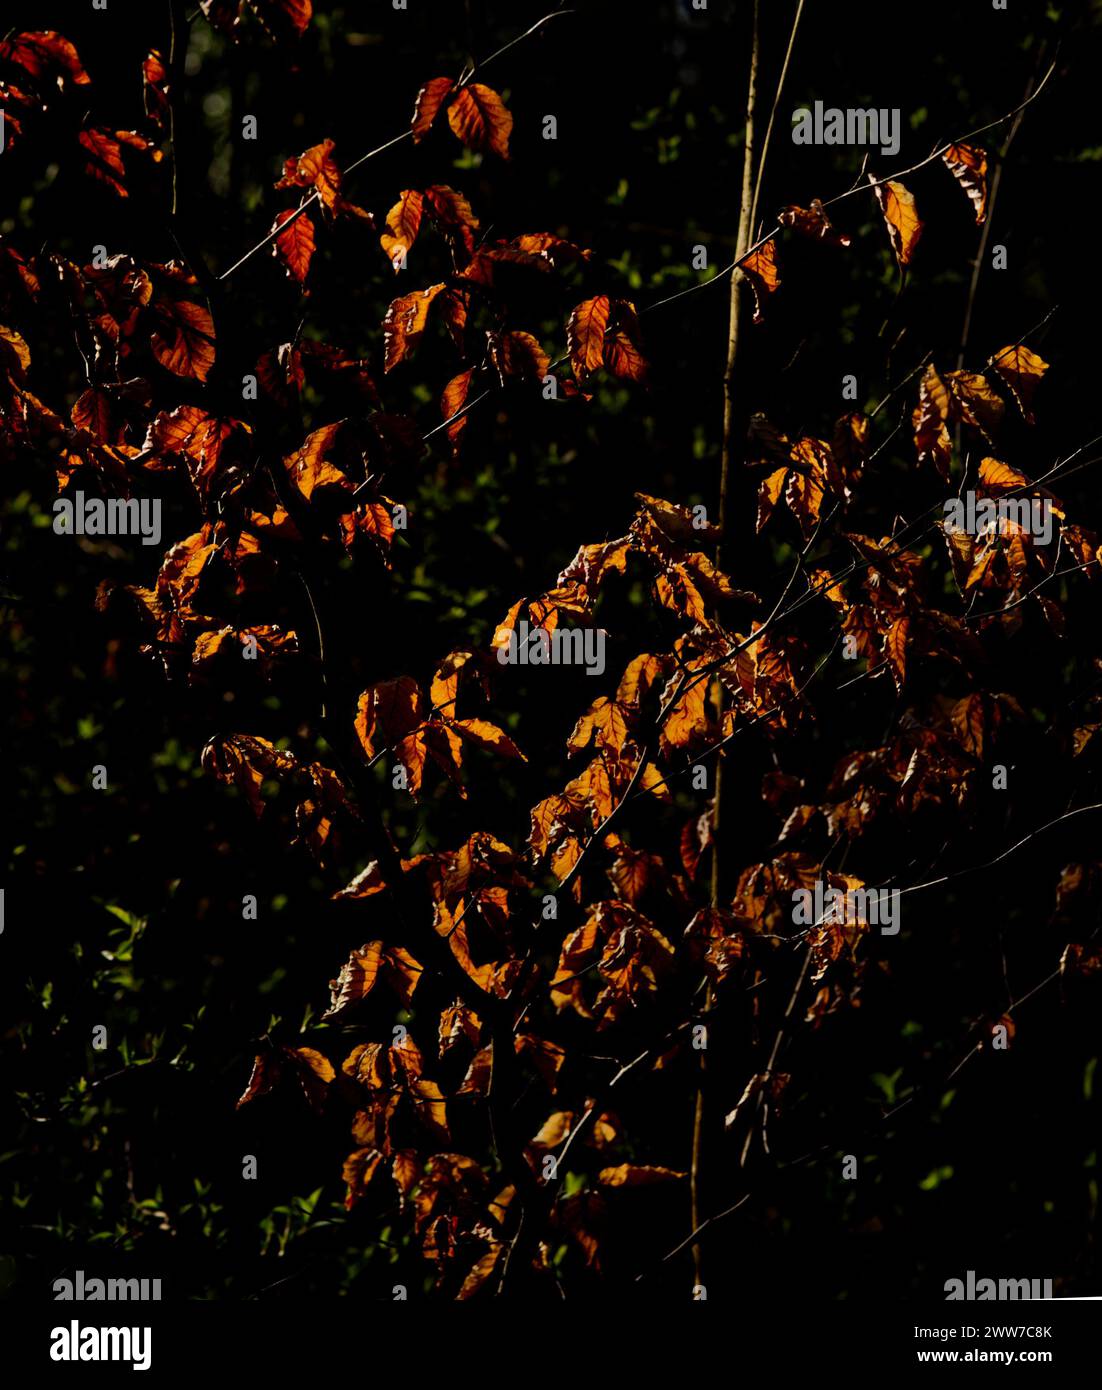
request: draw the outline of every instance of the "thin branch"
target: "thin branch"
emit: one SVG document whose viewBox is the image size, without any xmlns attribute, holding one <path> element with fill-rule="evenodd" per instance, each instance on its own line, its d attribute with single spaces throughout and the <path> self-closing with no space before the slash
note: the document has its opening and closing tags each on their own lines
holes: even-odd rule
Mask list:
<svg viewBox="0 0 1102 1390">
<path fill-rule="evenodd" d="M 756 177 L 751 207 L 750 222 L 751 227 L 756 225 L 757 211 L 763 183 L 765 166 L 776 115 L 783 91 L 804 6 L 804 0 L 798 0 L 787 49 L 778 82 L 767 126 Z"/>
</svg>

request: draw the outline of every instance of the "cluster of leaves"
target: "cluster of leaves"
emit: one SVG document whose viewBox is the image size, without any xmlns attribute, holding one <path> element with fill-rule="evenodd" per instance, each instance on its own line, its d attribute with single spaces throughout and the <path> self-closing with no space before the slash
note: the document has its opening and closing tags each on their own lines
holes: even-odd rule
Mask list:
<svg viewBox="0 0 1102 1390">
<path fill-rule="evenodd" d="M 1028 427 L 1048 363 L 1020 341 L 993 352 L 980 371 L 925 366 L 913 407 L 914 462 L 948 498 L 967 482 L 982 498 L 1044 499 L 1060 523 L 1051 545 L 1007 521 L 974 535 L 920 522 L 867 534 L 862 496 L 874 462 L 875 418 L 853 411 L 814 438 L 754 416 L 744 452 L 759 480 L 757 528 L 780 528 L 798 563 L 774 606 L 733 580 L 715 558 L 720 536 L 701 509 L 637 492 L 621 536 L 585 544 L 542 593 L 502 596 L 503 620 L 456 651 L 424 653 L 422 672 L 393 671 L 383 651 L 354 708 L 325 712 L 333 763 L 247 730 L 213 734 L 202 761 L 253 813 L 272 827 L 327 872 L 337 845 L 364 865 L 349 884 L 330 883 L 357 941 L 331 983 L 330 1007 L 309 1038 L 264 1039 L 239 1105 L 289 1088 L 318 1113 L 346 1115 L 351 1143 L 342 1167 L 349 1209 L 370 1201 L 408 1224 L 441 1289 L 463 1299 L 524 1280 L 567 1276 L 601 1273 L 607 1232 L 646 1188 L 685 1186 L 684 1136 L 653 1153 L 618 1106 L 621 1078 L 638 1068 L 695 1082 L 694 1029 L 732 1011 L 803 944 L 813 997 L 795 1020 L 811 1031 L 857 1006 L 874 961 L 868 921 L 854 914 L 795 930 L 792 895 L 821 881 L 844 891 L 897 880 L 907 862 L 884 845 L 966 836 L 982 810 L 993 764 L 1010 762 L 1030 717 L 1018 693 L 993 679 L 1003 645 L 1023 638 L 1036 614 L 1058 639 L 1067 621 L 1062 603 L 1038 590 L 1058 576 L 1064 552 L 1097 581 L 1096 538 L 1043 485 L 998 455 L 1011 411 Z M 126 499 L 177 482 L 187 493 L 196 529 L 168 544 L 151 587 L 101 585 L 98 604 L 176 682 L 232 686 L 244 650 L 273 683 L 304 662 L 328 679 L 325 642 L 285 624 L 282 587 L 349 563 L 385 573 L 407 512 L 393 492 L 421 465 L 425 444 L 413 417 L 386 409 L 378 382 L 412 361 L 431 323 L 445 329 L 459 370 L 434 386 L 451 451 L 459 457 L 469 416 L 486 393 L 525 392 L 585 409 L 597 373 L 643 390 L 649 377 L 637 310 L 584 248 L 546 230 L 490 239 L 463 191 L 438 183 L 399 190 L 378 239 L 389 273 L 411 274 L 426 229 L 444 241 L 452 273 L 394 299 L 376 333 L 379 364 L 316 338 L 272 344 L 257 362 L 223 362 L 202 268 L 115 253 L 88 265 L 2 246 L 4 462 L 52 451 L 59 487 Z M 547 786 L 511 842 L 477 829 L 455 848 L 403 857 L 389 828 L 430 796 L 468 797 L 467 759 L 517 766 L 541 732 L 491 710 L 506 679 L 501 654 L 522 620 L 549 635 L 596 624 L 611 591 L 635 583 L 649 595 L 654 637 L 580 714 L 564 750 L 579 768 L 561 789 Z M 301 198 L 277 214 L 270 236 L 274 257 L 304 294 L 328 224 L 342 218 L 376 231 L 372 215 L 348 200 L 332 139 L 287 159 L 276 186 Z M 677 791 L 751 729 L 770 751 L 757 805 L 776 827 L 773 857 L 739 863 L 736 840 L 721 840 L 706 796 L 689 814 Z M 807 775 L 802 750 L 825 734 L 815 681 L 847 644 L 857 663 L 833 668 L 892 690 L 887 732 L 859 747 L 831 746 L 827 776 Z M 472 71 L 426 81 L 413 104 L 412 140 L 426 141 L 440 117 L 469 150 L 508 159 L 512 115 Z M 10 127 L 19 140 L 58 93 L 90 82 L 71 43 L 56 34 L 22 33 L 0 43 Z M 137 156 L 156 166 L 172 94 L 159 53 L 144 68 L 150 134 L 79 128 L 88 175 L 127 198 Z M 35 395 L 32 352 L 19 326 L 45 295 L 64 301 L 86 369 L 87 385 L 67 414 Z M 728 1129 L 766 1144 L 765 1118 L 792 1083 L 772 1051 L 730 1072 Z M 528 277 L 557 276 L 581 296 L 564 323 L 559 360 L 524 326 Z M 311 4 L 203 1 L 209 22 L 235 37 L 249 12 L 277 39 L 303 32 Z M 872 184 L 900 267 L 910 265 L 922 228 L 909 190 L 889 179 Z M 780 284 L 776 240 L 769 236 L 740 262 L 761 319 Z M 987 194 L 984 151 L 959 144 L 943 157 L 982 221 Z M 783 209 L 778 225 L 841 251 L 849 245 L 818 204 Z M 393 1036 L 346 1043 L 378 991 L 392 995 Z M 1073 715 L 1050 730 L 1068 756 L 1085 756 L 1102 721 Z M 1064 944 L 1068 973 L 1098 970 L 1097 948 L 1091 935 Z M 290 452 L 277 444 L 300 421 L 309 382 L 313 426 Z M 252 377 L 258 390 L 231 410 L 224 384 Z M 714 861 L 721 843 L 733 883 L 718 894 Z M 595 1082 L 589 1059 L 615 1063 L 611 1079 Z M 352 399 L 348 413 L 328 419 L 330 399 Z M 388 815 L 379 815 L 380 785 L 393 796 Z"/>
</svg>

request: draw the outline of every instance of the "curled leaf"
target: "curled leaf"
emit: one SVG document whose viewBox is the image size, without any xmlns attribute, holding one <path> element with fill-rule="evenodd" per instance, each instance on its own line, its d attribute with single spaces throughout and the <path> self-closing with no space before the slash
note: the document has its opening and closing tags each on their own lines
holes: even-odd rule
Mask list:
<svg viewBox="0 0 1102 1390">
<path fill-rule="evenodd" d="M 972 204 L 977 224 L 982 224 L 986 216 L 987 188 L 987 158 L 985 150 L 965 144 L 954 144 L 942 154 L 942 159 L 959 183 Z"/>
<path fill-rule="evenodd" d="M 886 224 L 894 253 L 901 268 L 906 267 L 910 262 L 923 230 L 923 224 L 918 216 L 913 196 L 899 181 L 891 180 L 877 184 L 870 173 L 869 178 L 874 184 L 873 190 Z"/>
</svg>

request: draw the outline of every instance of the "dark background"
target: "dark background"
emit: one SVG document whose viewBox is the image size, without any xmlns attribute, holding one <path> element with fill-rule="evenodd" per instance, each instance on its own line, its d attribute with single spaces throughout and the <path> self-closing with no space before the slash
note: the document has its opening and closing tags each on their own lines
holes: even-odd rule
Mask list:
<svg viewBox="0 0 1102 1390">
<path fill-rule="evenodd" d="M 363 865 L 338 854 L 323 872 L 198 768 L 199 749 L 219 730 L 312 738 L 318 691 L 311 673 L 273 689 L 172 684 L 92 607 L 98 580 L 151 583 L 159 552 L 52 535 L 53 461 L 4 476 L 2 689 L 9 738 L 4 802 L 11 815 L 0 989 L 0 1290 L 39 1298 L 72 1269 L 163 1277 L 172 1297 L 270 1297 L 339 1292 L 370 1298 L 424 1285 L 424 1264 L 381 1206 L 342 1211 L 345 1127 L 283 1095 L 235 1114 L 258 1036 L 316 1029 L 327 981 L 366 932 L 327 897 Z M 1092 857 L 1095 835 L 1080 821 L 997 880 L 941 896 L 913 920 L 908 970 L 835 1028 L 827 1061 L 806 1043 L 797 1059 L 804 1101 L 781 1141 L 788 1161 L 829 1146 L 831 1159 L 780 1167 L 721 1240 L 718 1278 L 731 1293 L 772 1298 L 902 1298 L 967 1272 L 1057 1278 L 1097 1292 L 1097 1034 L 1088 1011 L 1068 1012 L 1050 989 L 1009 1059 L 977 1058 L 956 1084 L 943 1081 L 975 1018 L 1024 993 L 1053 967 L 1052 873 L 1070 859 Z M 548 229 L 593 249 L 593 264 L 528 292 L 525 327 L 560 357 L 567 313 L 584 294 L 612 288 L 644 309 L 731 261 L 737 224 L 749 6 L 579 3 L 486 70 L 516 117 L 509 165 L 462 155 L 445 130 L 378 156 L 350 179 L 347 192 L 382 220 L 401 188 L 446 181 L 463 190 L 495 237 Z M 869 161 L 881 176 L 1008 112 L 1055 59 L 1047 90 L 1029 107 L 1007 158 L 989 240 L 1008 247 L 1009 270 L 982 274 L 965 362 L 974 368 L 1056 310 L 1030 344 L 1054 365 L 1037 399 L 1038 426 L 1012 440 L 1010 461 L 1035 474 L 1097 433 L 1098 177 L 1102 131 L 1093 115 L 1102 7 L 1011 2 L 1010 12 L 935 0 L 921 7 L 809 2 L 771 147 L 761 214 L 845 191 L 859 174 L 860 151 L 793 146 L 788 115 L 801 104 L 900 107 L 904 141 L 897 157 Z M 514 599 L 546 589 L 580 544 L 622 534 L 635 490 L 715 507 L 727 317 L 726 281 L 644 315 L 650 392 L 604 386 L 590 407 L 493 401 L 475 413 L 458 463 L 435 438 L 420 465 L 393 487 L 416 518 L 416 540 L 397 550 L 387 603 L 369 599 L 349 570 L 323 596 L 361 685 L 408 671 L 426 681 L 434 657 L 489 636 Z M 290 57 L 253 29 L 237 48 L 192 17 L 180 142 L 181 210 L 191 244 L 220 273 L 265 233 L 290 196 L 271 189 L 283 159 L 328 136 L 344 164 L 405 128 L 419 84 L 496 50 L 547 11 L 532 2 L 318 4 L 315 20 Z M 830 210 L 850 252 L 785 243 L 781 288 L 740 365 L 753 406 L 787 430 L 830 434 L 844 372 L 858 375 L 860 407 L 871 408 L 932 349 L 940 366 L 955 367 L 978 229 L 955 181 L 937 164 L 907 179 L 927 228 L 903 289 L 873 198 L 859 195 Z M 226 282 L 232 328 L 218 351 L 229 379 L 299 326 L 381 364 L 381 319 L 396 287 L 375 235 L 350 225 L 318 251 L 306 300 L 263 252 Z M 157 262 L 178 254 L 166 227 L 167 167 L 125 201 L 26 143 L 0 156 L 0 234 L 27 255 L 56 250 L 83 265 L 97 242 Z M 94 81 L 76 97 L 112 128 L 141 127 L 141 60 L 151 44 L 168 51 L 168 4 L 9 2 L 6 24 L 66 33 Z M 525 808 L 563 783 L 567 763 L 540 758 L 500 781 L 493 763 L 476 764 L 470 805 L 436 793 L 396 831 L 405 854 L 452 844 L 479 827 L 515 841 Z M 855 528 L 878 536 L 935 500 L 903 429 L 869 481 Z M 566 671 L 550 694 L 514 671 L 499 711 L 522 744 L 535 727 L 559 750 L 593 683 Z M 30 327 L 34 391 L 57 409 L 83 388 L 65 321 L 46 305 Z M 1087 789 L 1046 774 L 1043 751 L 1005 824 L 980 827 L 959 861 L 981 858 Z M 443 334 L 428 333 L 415 361 L 383 384 L 387 406 L 437 425 L 439 389 L 455 369 Z M 793 538 L 753 539 L 752 483 L 740 481 L 735 504 L 736 569 L 774 592 Z M 659 1208 L 628 1234 L 611 1281 L 629 1280 L 688 1232 L 685 1204 Z M 1087 680 L 1098 620 L 1083 599 L 1083 639 L 1032 648 L 1038 686 Z M 643 647 L 645 602 L 629 590 L 606 615 L 612 673 Z M 867 683 L 827 713 L 856 737 L 891 711 Z M 771 94 L 794 6 L 764 5 L 765 92 Z M 748 864 L 777 833 L 753 792 L 738 803 Z M 653 1132 L 688 1134 L 685 1096 L 654 1080 Z M 185 486 L 166 493 L 166 540 L 195 529 L 194 502 Z M 443 262 L 428 241 L 415 247 L 405 288 L 436 281 Z M 1091 515 L 1094 477 L 1085 469 L 1060 489 L 1070 511 Z M 879 1106 L 929 1081 L 904 1112 L 881 1124 Z M 863 1161 L 857 1185 L 837 1181 L 841 1152 Z M 308 633 L 301 595 L 285 594 L 289 622 Z M 259 894 L 260 920 L 241 921 L 241 896 Z M 241 1182 L 241 1156 L 259 1155 L 260 1180 Z M 235 139 L 244 113 L 257 116 L 258 141 Z M 91 791 L 89 769 L 106 764 L 111 791 Z M 746 786 L 757 786 L 769 758 L 753 753 Z M 708 247 L 709 271 L 690 269 L 693 245 Z M 92 1052 L 91 1029 L 106 1024 L 109 1050 Z M 543 115 L 558 117 L 558 141 L 540 138 Z M 1007 125 L 978 138 L 994 153 Z"/>
</svg>

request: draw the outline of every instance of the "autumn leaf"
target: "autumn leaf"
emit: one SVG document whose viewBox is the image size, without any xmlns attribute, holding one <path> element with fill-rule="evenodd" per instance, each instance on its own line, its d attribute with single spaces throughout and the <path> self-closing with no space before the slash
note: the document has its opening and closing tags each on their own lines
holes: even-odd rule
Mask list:
<svg viewBox="0 0 1102 1390">
<path fill-rule="evenodd" d="M 423 205 L 438 227 L 451 237 L 456 238 L 468 255 L 474 250 L 474 235 L 481 227 L 466 196 L 447 185 L 433 184 L 423 190 Z"/>
<path fill-rule="evenodd" d="M 616 1167 L 604 1168 L 598 1175 L 597 1183 L 607 1187 L 627 1187 L 632 1188 L 676 1181 L 686 1177 L 686 1173 L 662 1167 L 625 1163 Z"/>
<path fill-rule="evenodd" d="M 505 1248 L 501 1243 L 495 1243 L 477 1260 L 468 1273 L 456 1297 L 459 1302 L 471 1299 L 488 1283 L 496 1268 Z"/>
<path fill-rule="evenodd" d="M 961 746 L 969 753 L 978 759 L 983 757 L 986 736 L 990 719 L 989 702 L 981 693 L 973 693 L 956 702 L 951 711 L 951 720 Z"/>
<path fill-rule="evenodd" d="M 753 319 L 755 324 L 762 323 L 762 306 L 765 299 L 777 290 L 781 282 L 777 270 L 775 240 L 769 239 L 755 251 L 741 262 L 739 268 L 748 281 L 753 292 L 755 305 Z"/>
<path fill-rule="evenodd" d="M 383 880 L 377 861 L 372 861 L 343 888 L 332 895 L 334 900 L 354 901 L 366 898 L 386 890 L 387 885 Z"/>
<path fill-rule="evenodd" d="M 446 77 L 437 77 L 428 80 L 418 92 L 411 126 L 414 142 L 419 143 L 428 132 L 440 108 L 454 86 L 453 79 Z"/>
<path fill-rule="evenodd" d="M 367 996 L 375 986 L 383 956 L 384 944 L 380 939 L 365 944 L 351 953 L 347 962 L 342 967 L 336 980 L 330 982 L 331 1003 L 323 1018 L 328 1019 L 337 1016 Z"/>
<path fill-rule="evenodd" d="M 418 190 L 403 190 L 397 203 L 390 209 L 386 219 L 386 230 L 380 237 L 382 247 L 396 272 L 404 267 L 406 257 L 416 238 L 421 220 L 423 198 Z"/>
<path fill-rule="evenodd" d="M 997 494 L 1004 492 L 1017 490 L 1030 485 L 1029 479 L 1023 473 L 996 459 L 986 456 L 980 463 L 978 473 L 979 481 L 985 489 Z"/>
<path fill-rule="evenodd" d="M 603 696 L 598 698 L 578 720 L 567 742 L 567 750 L 572 754 L 578 753 L 588 746 L 592 737 L 598 747 L 609 749 L 618 755 L 629 735 L 628 713 L 620 703 Z"/>
<path fill-rule="evenodd" d="M 404 738 L 423 721 L 423 699 L 417 683 L 407 675 L 395 679 L 371 685 L 361 696 L 358 703 L 355 728 L 366 756 L 370 759 L 382 748 L 394 746 L 395 742 Z"/>
<path fill-rule="evenodd" d="M 122 131 L 112 131 L 102 128 L 91 128 L 80 132 L 77 139 L 86 153 L 84 170 L 87 175 L 106 184 L 121 198 L 127 198 L 129 193 L 124 181 L 126 177 L 126 169 L 122 156 L 123 147 L 133 148 L 148 154 L 153 162 L 159 162 L 162 156 L 150 140 L 134 132 Z"/>
<path fill-rule="evenodd" d="M 942 159 L 959 183 L 972 204 L 977 224 L 982 224 L 986 216 L 987 188 L 987 158 L 985 150 L 965 144 L 953 144 L 943 153 Z"/>
<path fill-rule="evenodd" d="M 501 729 L 488 721 L 479 719 L 452 720 L 451 725 L 464 737 L 482 747 L 506 757 L 526 761 L 526 757 Z"/>
<path fill-rule="evenodd" d="M 490 340 L 491 359 L 503 386 L 509 377 L 543 378 L 549 367 L 549 357 L 535 337 L 528 332 L 512 331 L 494 335 Z"/>
<path fill-rule="evenodd" d="M 944 382 L 931 362 L 926 368 L 919 390 L 919 402 L 911 416 L 919 465 L 930 463 L 945 482 L 950 478 L 951 443 L 946 422 L 950 412 L 950 396 Z"/>
<path fill-rule="evenodd" d="M 825 494 L 825 474 L 817 464 L 808 463 L 805 467 L 790 468 L 785 487 L 785 501 L 800 525 L 805 541 L 810 541 L 818 523 Z M 800 441 L 793 449 L 794 462 L 799 458 L 798 450 L 805 441 Z"/>
<path fill-rule="evenodd" d="M 260 22 L 273 38 L 301 37 L 312 18 L 312 0 L 247 0 Z"/>
<path fill-rule="evenodd" d="M 944 379 L 951 391 L 955 411 L 969 425 L 977 429 L 990 440 L 997 431 L 1005 411 L 1004 401 L 994 392 L 984 376 L 963 370 L 947 372 Z"/>
<path fill-rule="evenodd" d="M 18 380 L 22 380 L 30 366 L 31 356 L 27 343 L 19 333 L 12 329 L 0 325 L 0 360 L 5 366 L 6 370 Z"/>
<path fill-rule="evenodd" d="M 276 748 L 270 741 L 256 736 L 237 734 L 219 735 L 209 741 L 202 751 L 202 765 L 221 781 L 235 784 L 244 794 L 258 818 L 264 809 L 260 792 L 264 780 L 292 770 L 298 765 L 293 756 Z"/>
<path fill-rule="evenodd" d="M 473 378 L 474 368 L 469 368 L 454 377 L 447 383 L 441 398 L 440 406 L 447 434 L 454 451 L 458 450 L 459 441 L 469 421 L 468 413 L 460 414 L 467 400 Z"/>
<path fill-rule="evenodd" d="M 412 355 L 427 325 L 428 313 L 433 302 L 446 286 L 441 282 L 426 289 L 412 292 L 392 301 L 383 320 L 384 338 L 384 371 L 389 372 Z"/>
<path fill-rule="evenodd" d="M 610 316 L 610 331 L 604 345 L 604 361 L 610 372 L 620 379 L 643 382 L 647 379 L 647 362 L 639 346 L 641 336 L 636 309 L 630 301 L 619 299 L 612 302 Z"/>
<path fill-rule="evenodd" d="M 793 205 L 785 206 L 778 215 L 778 221 L 781 226 L 790 227 L 806 237 L 845 247 L 850 246 L 850 238 L 836 232 L 826 215 L 820 200 L 813 199 L 808 209 Z"/>
<path fill-rule="evenodd" d="M 271 230 L 277 233 L 273 245 L 273 254 L 283 265 L 288 276 L 301 284 L 305 282 L 316 246 L 314 225 L 308 214 L 294 210 L 284 210 L 277 215 Z"/>
<path fill-rule="evenodd" d="M 70 415 L 75 426 L 80 429 L 85 429 L 101 441 L 107 443 L 120 443 L 121 433 L 113 428 L 114 412 L 111 397 L 102 389 L 90 387 L 75 402 Z M 0 336 L 5 332 L 0 327 Z"/>
<path fill-rule="evenodd" d="M 305 499 L 310 500 L 317 487 L 330 486 L 349 489 L 350 485 L 345 474 L 328 461 L 327 455 L 334 446 L 344 426 L 345 421 L 338 421 L 320 428 L 309 435 L 302 446 L 283 461 L 288 474 Z"/>
<path fill-rule="evenodd" d="M 147 115 L 157 124 L 163 126 L 167 125 L 170 113 L 168 94 L 168 72 L 162 53 L 157 48 L 151 48 L 142 63 L 143 83 L 143 100 Z"/>
<path fill-rule="evenodd" d="M 350 1210 L 363 1199 L 374 1176 L 385 1156 L 378 1150 L 373 1148 L 361 1148 L 348 1155 L 342 1167 L 342 1177 L 347 1186 L 347 1191 L 344 1203 L 345 1207 Z"/>
<path fill-rule="evenodd" d="M 579 384 L 583 384 L 587 379 L 604 361 L 604 341 L 610 313 L 610 301 L 608 296 L 600 295 L 584 301 L 574 308 L 567 323 L 567 345 L 575 377 Z"/>
<path fill-rule="evenodd" d="M 284 173 L 274 186 L 277 190 L 292 187 L 313 188 L 327 211 L 333 214 L 340 210 L 341 200 L 340 194 L 341 176 L 340 170 L 333 156 L 335 145 L 333 139 L 326 139 L 298 156 L 285 160 Z"/>
<path fill-rule="evenodd" d="M 764 478 L 759 485 L 758 491 L 756 521 L 756 531 L 760 532 L 767 523 L 783 493 L 788 473 L 787 466 L 773 471 Z"/>
<path fill-rule="evenodd" d="M 330 1061 L 316 1049 L 305 1047 L 284 1049 L 284 1058 L 291 1063 L 308 1101 L 315 1110 L 321 1110 L 329 1084 L 334 1080 L 336 1073 Z"/>
<path fill-rule="evenodd" d="M 894 253 L 901 268 L 906 267 L 910 262 L 923 230 L 923 224 L 918 216 L 912 194 L 899 181 L 891 180 L 877 184 L 872 175 L 868 175 L 874 185 L 873 190 L 886 224 Z"/>
<path fill-rule="evenodd" d="M 991 365 L 1011 390 L 1025 420 L 1029 424 L 1035 423 L 1032 407 L 1033 395 L 1049 365 L 1040 356 L 1019 344 L 1006 347 L 994 355 Z"/>
<path fill-rule="evenodd" d="M 895 620 L 884 637 L 884 657 L 890 668 L 897 691 L 902 692 L 906 670 L 906 649 L 911 620 L 905 616 Z"/>
<path fill-rule="evenodd" d="M 512 117 L 495 91 L 481 83 L 473 83 L 461 89 L 448 108 L 448 121 L 453 132 L 463 144 L 479 152 L 491 151 L 507 161 L 509 157 L 508 142 L 513 123 Z"/>
<path fill-rule="evenodd" d="M 547 232 L 523 234 L 512 239 L 511 245 L 523 253 L 545 259 L 557 268 L 561 264 L 572 264 L 579 260 L 591 260 L 593 251 L 579 247 L 573 243 Z"/>
<path fill-rule="evenodd" d="M 75 46 L 57 31 L 21 32 L 0 42 L 0 59 L 21 66 L 33 79 L 45 78 L 56 83 L 57 87 L 64 90 L 66 84 L 87 85 L 91 80 L 82 65 Z"/>
<path fill-rule="evenodd" d="M 187 300 L 170 300 L 161 298 L 154 306 L 160 327 L 151 337 L 151 348 L 154 356 L 161 365 L 174 374 L 206 381 L 215 359 L 214 324 L 211 315 L 206 308 Z"/>
</svg>

